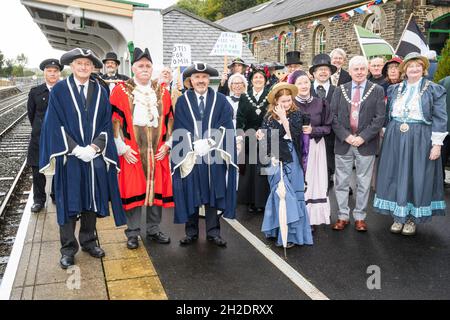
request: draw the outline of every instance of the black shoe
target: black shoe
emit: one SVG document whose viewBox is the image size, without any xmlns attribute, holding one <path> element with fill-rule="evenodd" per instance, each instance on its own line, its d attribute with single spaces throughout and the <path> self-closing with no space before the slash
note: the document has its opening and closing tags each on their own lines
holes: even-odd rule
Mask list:
<svg viewBox="0 0 450 320">
<path fill-rule="evenodd" d="M 63 255 L 60 260 L 60 264 L 61 268 L 66 269 L 71 266 L 74 265 L 74 258 L 73 256 Z"/>
<path fill-rule="evenodd" d="M 208 241 L 212 242 L 216 245 L 220 247 L 226 247 L 227 242 L 220 237 L 221 236 L 212 237 L 208 236 L 207 239 Z"/>
<path fill-rule="evenodd" d="M 157 233 L 152 235 L 147 235 L 147 239 L 148 238 L 157 242 L 157 243 L 164 244 L 169 244 L 170 242 L 170 237 L 169 237 L 162 232 L 161 231 Z"/>
<path fill-rule="evenodd" d="M 259 213 L 264 213 L 265 208 L 256 208 L 256 213 L 261 214 Z"/>
<path fill-rule="evenodd" d="M 255 211 L 255 207 L 254 207 L 251 205 L 250 204 L 247 208 L 247 211 L 250 213 L 254 213 Z"/>
<path fill-rule="evenodd" d="M 31 208 L 31 212 L 32 212 L 36 213 L 41 211 L 44 207 L 42 204 L 38 203 L 34 203 Z"/>
<path fill-rule="evenodd" d="M 129 238 L 128 239 L 127 244 L 127 248 L 130 249 L 137 249 L 139 246 L 138 238 L 136 237 L 131 237 Z"/>
<path fill-rule="evenodd" d="M 97 246 L 96 246 L 92 248 L 82 248 L 82 251 L 88 252 L 91 256 L 97 258 L 101 258 L 105 256 L 105 253 L 103 249 Z"/>
<path fill-rule="evenodd" d="M 186 236 L 178 242 L 180 242 L 180 245 L 189 245 L 196 241 L 197 241 L 198 237 L 199 236 Z"/>
</svg>

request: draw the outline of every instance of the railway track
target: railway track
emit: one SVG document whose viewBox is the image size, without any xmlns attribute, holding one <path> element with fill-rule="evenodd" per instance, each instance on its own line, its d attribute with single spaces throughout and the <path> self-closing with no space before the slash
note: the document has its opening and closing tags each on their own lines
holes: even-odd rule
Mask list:
<svg viewBox="0 0 450 320">
<path fill-rule="evenodd" d="M 31 133 L 31 127 L 26 116 L 26 105 L 27 93 L 22 93 L 13 97 L 0 101 L 0 279 L 2 278 L 14 241 L 31 186 L 31 169 L 26 166 L 27 151 Z"/>
</svg>

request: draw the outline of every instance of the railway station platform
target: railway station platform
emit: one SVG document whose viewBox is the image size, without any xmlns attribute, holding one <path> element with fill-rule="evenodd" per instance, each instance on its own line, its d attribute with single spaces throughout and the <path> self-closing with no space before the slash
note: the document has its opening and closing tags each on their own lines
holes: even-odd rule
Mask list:
<svg viewBox="0 0 450 320">
<path fill-rule="evenodd" d="M 98 244 L 107 252 L 106 256 L 101 259 L 93 258 L 87 253 L 80 250 L 75 257 L 75 266 L 64 271 L 59 265 L 60 253 L 59 232 L 54 205 L 50 204 L 47 209 L 37 214 L 30 212 L 32 201 L 31 196 L 24 213 L 24 219 L 29 221 L 23 243 L 22 251 L 18 262 L 10 296 L 10 300 L 70 300 L 75 299 L 92 300 L 123 300 L 127 299 L 146 300 L 163 300 L 167 298 L 158 276 L 145 248 L 142 243 L 138 249 L 129 251 L 126 247 L 126 238 L 122 227 L 116 228 L 112 217 L 97 219 Z M 16 238 L 20 241 L 21 234 L 21 230 Z M 7 275 L 3 281 L 10 281 Z M 9 261 L 14 264 L 14 257 Z"/>
</svg>

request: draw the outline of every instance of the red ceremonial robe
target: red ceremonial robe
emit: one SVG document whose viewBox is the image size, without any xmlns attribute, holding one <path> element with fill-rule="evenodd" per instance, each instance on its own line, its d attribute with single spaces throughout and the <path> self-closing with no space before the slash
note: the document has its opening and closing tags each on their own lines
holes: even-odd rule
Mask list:
<svg viewBox="0 0 450 320">
<path fill-rule="evenodd" d="M 119 125 L 122 138 L 133 150 L 138 151 L 136 164 L 131 164 L 126 161 L 123 156 L 119 157 L 121 171 L 118 177 L 122 203 L 125 210 L 144 205 L 150 206 L 155 205 L 167 208 L 174 207 L 171 174 L 169 164 L 169 153 L 160 162 L 154 159 L 160 147 L 170 138 L 173 124 L 173 114 L 170 93 L 164 84 L 160 85 L 153 81 L 152 86 L 155 91 L 158 101 L 157 105 L 159 116 L 159 127 L 153 128 L 134 126 L 132 117 L 134 108 L 132 93 L 135 87 L 134 81 L 131 79 L 125 82 L 118 83 L 111 93 L 110 100 L 112 107 L 112 119 L 114 126 Z"/>
</svg>

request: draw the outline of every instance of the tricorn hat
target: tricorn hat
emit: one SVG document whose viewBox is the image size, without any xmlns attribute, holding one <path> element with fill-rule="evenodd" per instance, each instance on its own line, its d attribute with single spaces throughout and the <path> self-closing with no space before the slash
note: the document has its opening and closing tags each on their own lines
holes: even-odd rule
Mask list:
<svg viewBox="0 0 450 320">
<path fill-rule="evenodd" d="M 219 74 L 218 71 L 214 68 L 202 62 L 194 62 L 193 64 L 184 70 L 183 74 L 183 78 L 191 77 L 193 74 L 198 73 L 205 73 L 212 77 L 216 77 L 220 75 Z"/>
<path fill-rule="evenodd" d="M 300 51 L 290 51 L 286 53 L 286 60 L 285 65 L 287 66 L 293 64 L 303 64 L 302 60 L 301 62 L 300 59 Z"/>
<path fill-rule="evenodd" d="M 42 61 L 39 66 L 40 70 L 44 71 L 45 68 L 50 67 L 55 67 L 60 69 L 58 70 L 62 71 L 64 68 L 64 66 L 60 64 L 59 60 L 51 58 Z"/>
<path fill-rule="evenodd" d="M 326 66 L 330 68 L 331 72 L 331 74 L 333 74 L 337 71 L 337 67 L 331 64 L 331 59 L 329 55 L 324 53 L 323 53 L 315 55 L 312 62 L 313 65 L 310 68 L 308 73 L 313 74 L 315 70 L 315 69 L 321 66 Z"/>
<path fill-rule="evenodd" d="M 153 62 L 150 53 L 148 49 L 149 48 L 145 48 L 143 52 L 142 49 L 141 49 L 137 47 L 134 49 L 133 62 L 134 63 L 144 58 L 147 58 L 152 64 Z"/>
<path fill-rule="evenodd" d="M 120 60 L 118 60 L 117 55 L 116 53 L 112 52 L 108 52 L 105 57 L 102 61 L 105 65 L 106 61 L 110 60 L 116 62 L 117 65 L 120 65 Z"/>
<path fill-rule="evenodd" d="M 85 58 L 90 59 L 93 63 L 95 68 L 101 68 L 104 66 L 103 65 L 99 58 L 89 49 L 79 48 L 75 48 L 62 55 L 60 59 L 60 63 L 64 65 L 68 65 L 76 59 L 81 58 Z"/>
</svg>

